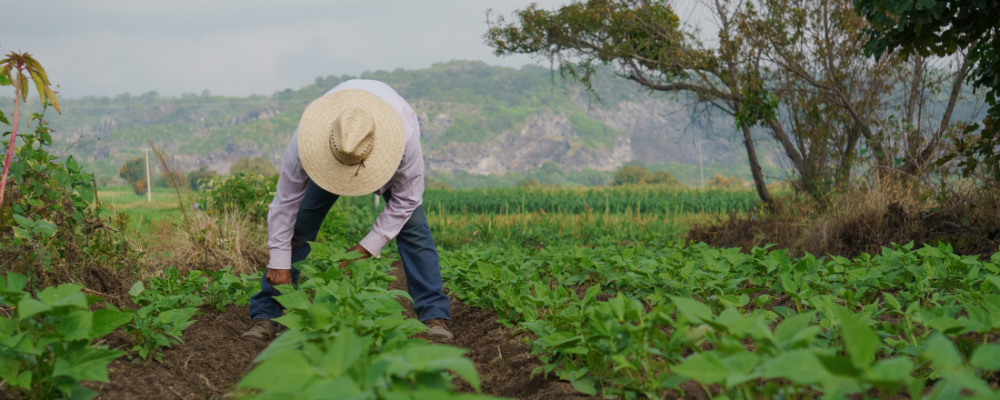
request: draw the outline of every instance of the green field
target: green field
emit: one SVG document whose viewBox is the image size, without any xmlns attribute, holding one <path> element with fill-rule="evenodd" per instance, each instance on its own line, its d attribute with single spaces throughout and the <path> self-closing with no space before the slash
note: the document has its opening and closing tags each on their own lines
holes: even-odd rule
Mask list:
<svg viewBox="0 0 1000 400">
<path fill-rule="evenodd" d="M 102 204 L 101 216 L 108 216 L 118 213 L 126 213 L 130 215 L 129 226 L 144 234 L 149 232 L 152 226 L 161 221 L 172 222 L 178 222 L 182 220 L 177 194 L 173 189 L 153 187 L 151 199 L 146 195 L 137 195 L 130 186 L 123 186 L 98 187 L 97 196 Z"/>
<path fill-rule="evenodd" d="M 752 192 L 702 192 L 649 187 L 629 187 L 588 190 L 556 189 L 428 192 L 428 217 L 437 242 L 444 284 L 454 299 L 487 314 L 519 336 L 538 363 L 534 373 L 559 377 L 581 393 L 621 399 L 693 397 L 723 399 L 876 398 L 997 398 L 1000 320 L 1000 257 L 959 256 L 947 245 L 917 249 L 901 245 L 854 259 L 810 256 L 790 259 L 783 249 L 722 249 L 682 241 L 687 227 L 716 213 L 747 210 Z M 345 270 L 335 266 L 354 257 L 344 251 L 364 235 L 380 210 L 372 195 L 346 199 L 332 210 L 308 259 L 296 265 L 304 277 L 298 285 L 279 288 L 286 315 L 276 320 L 290 328 L 257 357 L 258 364 L 240 380 L 237 393 L 248 398 L 329 398 L 330 393 L 367 398 L 487 398 L 471 393 L 457 394 L 449 388 L 456 377 L 469 382 L 467 392 L 479 389 L 480 365 L 463 356 L 467 350 L 414 338 L 425 326 L 404 316 L 396 298 L 404 292 L 389 290 L 394 244 L 387 248 L 382 259 L 353 262 Z M 49 287 L 32 296 L 23 290 L 26 277 L 10 274 L 0 282 L 0 302 L 18 313 L 0 322 L 0 359 L 16 368 L 0 372 L 19 391 L 33 387 L 8 372 L 39 365 L 41 376 L 54 375 L 51 358 L 36 355 L 31 347 L 7 345 L 15 328 L 25 340 L 72 344 L 66 355 L 89 361 L 88 368 L 65 382 L 99 379 L 109 361 L 127 354 L 139 361 L 162 360 L 169 348 L 183 348 L 182 333 L 203 311 L 245 305 L 258 286 L 259 274 L 235 276 L 227 270 L 182 272 L 163 267 L 127 292 L 132 302 L 143 307 L 90 310 L 78 286 Z M 123 186 L 99 190 L 104 213 L 129 213 L 132 226 L 145 236 L 162 223 L 181 219 L 175 192 L 156 188 L 152 202 Z M 90 342 L 116 329 L 126 332 L 134 345 L 127 351 L 106 349 Z M 605 206 L 590 207 L 591 199 L 603 199 Z M 54 385 L 38 384 L 37 388 L 56 390 Z M 508 206 L 518 196 L 522 207 Z M 205 200 L 220 197 L 204 192 Z M 244 203 L 258 208 L 262 201 Z"/>
<path fill-rule="evenodd" d="M 659 214 L 696 212 L 701 213 L 724 213 L 730 211 L 744 212 L 756 208 L 758 201 L 756 193 L 750 190 L 700 190 L 671 187 L 637 186 L 633 187 L 511 189 L 494 189 L 463 191 L 448 191 L 428 190 L 424 196 L 425 208 L 448 213 L 508 213 L 541 211 L 573 214 L 588 213 L 622 213 L 626 212 Z"/>
</svg>

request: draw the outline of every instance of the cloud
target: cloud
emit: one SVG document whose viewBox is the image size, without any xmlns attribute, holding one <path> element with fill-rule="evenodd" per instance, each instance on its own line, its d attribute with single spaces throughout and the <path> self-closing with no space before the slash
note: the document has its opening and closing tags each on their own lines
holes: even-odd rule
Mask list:
<svg viewBox="0 0 1000 400">
<path fill-rule="evenodd" d="M 208 89 L 215 94 L 231 95 L 268 94 L 288 87 L 295 88 L 310 84 L 316 76 L 355 74 L 370 70 L 416 69 L 455 59 L 470 59 L 517 67 L 533 61 L 526 56 L 498 58 L 482 43 L 487 9 L 506 15 L 531 3 L 527 0 L 438 0 L 430 1 L 390 0 L 322 1 L 190 0 L 156 1 L 93 0 L 86 1 L 43 1 L 6 4 L 0 18 L 0 51 L 31 51 L 43 65 L 64 96 L 137 94 L 152 90 L 171 96 Z M 556 8 L 562 0 L 537 1 L 541 7 Z M 11 95 L 9 88 L 0 95 Z"/>
</svg>

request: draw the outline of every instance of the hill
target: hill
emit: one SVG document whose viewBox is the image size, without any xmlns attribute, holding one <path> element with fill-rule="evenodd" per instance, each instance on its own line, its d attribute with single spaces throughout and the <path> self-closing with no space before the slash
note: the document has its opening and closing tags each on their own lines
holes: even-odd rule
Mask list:
<svg viewBox="0 0 1000 400">
<path fill-rule="evenodd" d="M 490 66 L 481 62 L 453 61 L 425 69 L 365 72 L 359 78 L 383 80 L 409 101 L 419 116 L 426 164 L 432 176 L 495 176 L 483 182 L 504 182 L 540 169 L 547 161 L 565 172 L 606 177 L 610 171 L 628 162 L 642 162 L 677 172 L 682 181 L 696 183 L 698 156 L 691 138 L 702 137 L 706 172 L 750 177 L 745 171 L 741 145 L 727 142 L 732 123 L 721 119 L 709 120 L 710 124 L 691 124 L 691 109 L 680 101 L 652 96 L 605 71 L 594 82 L 602 102 L 593 101 L 577 87 L 554 85 L 549 69 L 530 65 L 518 69 Z M 57 147 L 77 158 L 104 182 L 116 181 L 118 167 L 127 159 L 143 154 L 139 149 L 150 139 L 165 146 L 185 171 L 205 166 L 224 174 L 240 156 L 262 156 L 278 164 L 306 104 L 341 82 L 354 76 L 317 77 L 314 83 L 295 90 L 290 88 L 270 96 L 228 97 L 192 93 L 170 98 L 151 92 L 136 96 L 88 97 L 61 100 L 64 115 L 49 115 Z M 781 172 L 770 163 L 769 174 L 777 178 Z"/>
</svg>

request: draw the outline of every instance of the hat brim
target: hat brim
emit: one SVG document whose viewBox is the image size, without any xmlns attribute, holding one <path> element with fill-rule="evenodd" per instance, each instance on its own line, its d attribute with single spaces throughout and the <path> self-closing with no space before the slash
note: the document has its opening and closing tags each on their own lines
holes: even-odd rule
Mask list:
<svg viewBox="0 0 1000 400">
<path fill-rule="evenodd" d="M 391 105 L 372 93 L 358 89 L 345 89 L 328 94 L 312 102 L 303 113 L 298 130 L 299 157 L 303 167 L 312 181 L 328 192 L 344 196 L 357 196 L 373 193 L 386 184 L 396 171 L 401 161 L 405 146 L 406 138 L 405 127 L 399 114 Z M 330 143 L 331 127 L 341 113 L 350 108 L 362 108 L 373 117 L 375 128 L 375 140 L 371 152 L 361 165 L 346 165 L 337 160 L 331 150 Z"/>
</svg>

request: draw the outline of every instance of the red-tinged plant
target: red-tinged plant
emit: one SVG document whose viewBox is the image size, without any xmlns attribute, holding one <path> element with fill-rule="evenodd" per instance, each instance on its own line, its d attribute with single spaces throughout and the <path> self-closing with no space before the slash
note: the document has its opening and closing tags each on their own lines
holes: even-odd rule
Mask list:
<svg viewBox="0 0 1000 400">
<path fill-rule="evenodd" d="M 54 91 L 50 88 L 51 84 L 41 64 L 28 53 L 10 52 L 5 59 L 0 60 L 0 86 L 13 86 L 15 91 L 13 121 L 11 125 L 0 111 L 0 121 L 12 127 L 10 138 L 5 157 L 3 170 L 0 176 L 0 206 L 3 205 L 4 194 L 17 134 L 20 111 L 20 104 L 27 101 L 27 97 L 29 93 L 29 78 L 33 81 L 36 87 L 42 104 L 49 103 L 61 114 L 60 106 Z"/>
</svg>

